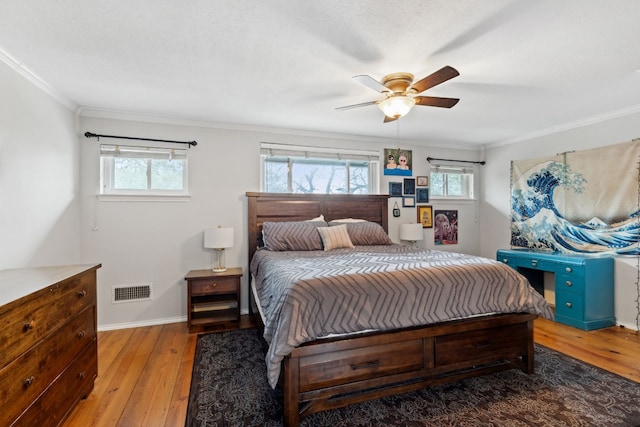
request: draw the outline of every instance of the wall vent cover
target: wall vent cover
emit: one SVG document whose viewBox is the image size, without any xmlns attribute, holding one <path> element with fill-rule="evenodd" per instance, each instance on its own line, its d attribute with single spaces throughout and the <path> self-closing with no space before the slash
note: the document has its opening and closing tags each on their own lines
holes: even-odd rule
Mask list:
<svg viewBox="0 0 640 427">
<path fill-rule="evenodd" d="M 113 286 L 112 299 L 112 303 L 132 302 L 148 300 L 151 300 L 152 288 L 150 283 L 142 283 L 144 284 L 122 285 Z"/>
</svg>

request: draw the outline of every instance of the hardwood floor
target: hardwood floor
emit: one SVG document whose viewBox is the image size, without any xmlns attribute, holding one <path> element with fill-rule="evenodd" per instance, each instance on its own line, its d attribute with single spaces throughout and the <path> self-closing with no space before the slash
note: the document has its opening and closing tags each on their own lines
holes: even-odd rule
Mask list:
<svg viewBox="0 0 640 427">
<path fill-rule="evenodd" d="M 98 333 L 98 377 L 93 391 L 86 400 L 81 401 L 64 425 L 66 427 L 108 426 L 135 427 L 183 426 L 185 421 L 197 334 L 188 334 L 186 322 L 166 325 L 102 332 Z M 535 341 L 543 345 L 640 383 L 640 334 L 618 327 L 587 332 L 538 318 L 535 322 Z M 244 315 L 240 327 L 253 326 Z"/>
</svg>

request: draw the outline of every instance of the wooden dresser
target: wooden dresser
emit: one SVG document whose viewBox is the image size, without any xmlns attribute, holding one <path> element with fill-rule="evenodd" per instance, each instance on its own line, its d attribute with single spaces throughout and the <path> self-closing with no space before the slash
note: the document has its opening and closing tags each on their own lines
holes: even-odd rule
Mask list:
<svg viewBox="0 0 640 427">
<path fill-rule="evenodd" d="M 81 398 L 85 397 L 92 391 L 97 372 L 96 299 L 96 272 L 101 264 L 92 264 L 4 270 L 0 270 L 0 409 L 0 426 L 56 426 L 61 424 Z"/>
</svg>

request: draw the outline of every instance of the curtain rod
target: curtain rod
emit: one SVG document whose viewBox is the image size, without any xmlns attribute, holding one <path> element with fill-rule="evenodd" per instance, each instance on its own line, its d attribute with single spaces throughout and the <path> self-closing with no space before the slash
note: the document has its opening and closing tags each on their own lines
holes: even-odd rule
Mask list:
<svg viewBox="0 0 640 427">
<path fill-rule="evenodd" d="M 190 147 L 198 145 L 196 141 L 183 141 L 167 140 L 148 138 L 130 137 L 124 136 L 106 135 L 96 134 L 89 132 L 85 132 L 84 136 L 88 138 L 98 138 L 102 137 L 107 138 L 123 139 L 144 141 L 163 142 L 169 143 L 188 144 Z"/>
<path fill-rule="evenodd" d="M 484 165 L 487 163 L 484 161 L 477 161 L 459 160 L 449 159 L 439 158 L 427 157 L 426 161 L 431 162 L 432 160 L 439 161 L 447 161 L 456 162 L 467 163 Z"/>
</svg>

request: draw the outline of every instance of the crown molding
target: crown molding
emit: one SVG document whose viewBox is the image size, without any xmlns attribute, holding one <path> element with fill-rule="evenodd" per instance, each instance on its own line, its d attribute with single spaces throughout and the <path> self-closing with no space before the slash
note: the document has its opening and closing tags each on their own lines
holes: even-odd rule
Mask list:
<svg viewBox="0 0 640 427">
<path fill-rule="evenodd" d="M 75 111 L 78 107 L 78 105 L 65 96 L 49 84 L 10 54 L 8 51 L 0 46 L 0 61 L 5 63 L 19 74 L 46 93 L 61 104 L 71 111 Z"/>
<path fill-rule="evenodd" d="M 565 131 L 599 123 L 610 120 L 627 116 L 633 114 L 640 113 L 640 104 L 627 107 L 609 112 L 570 122 L 525 134 L 518 137 L 507 140 L 484 145 L 485 148 L 494 148 L 513 144 L 536 138 L 542 137 Z"/>
</svg>

